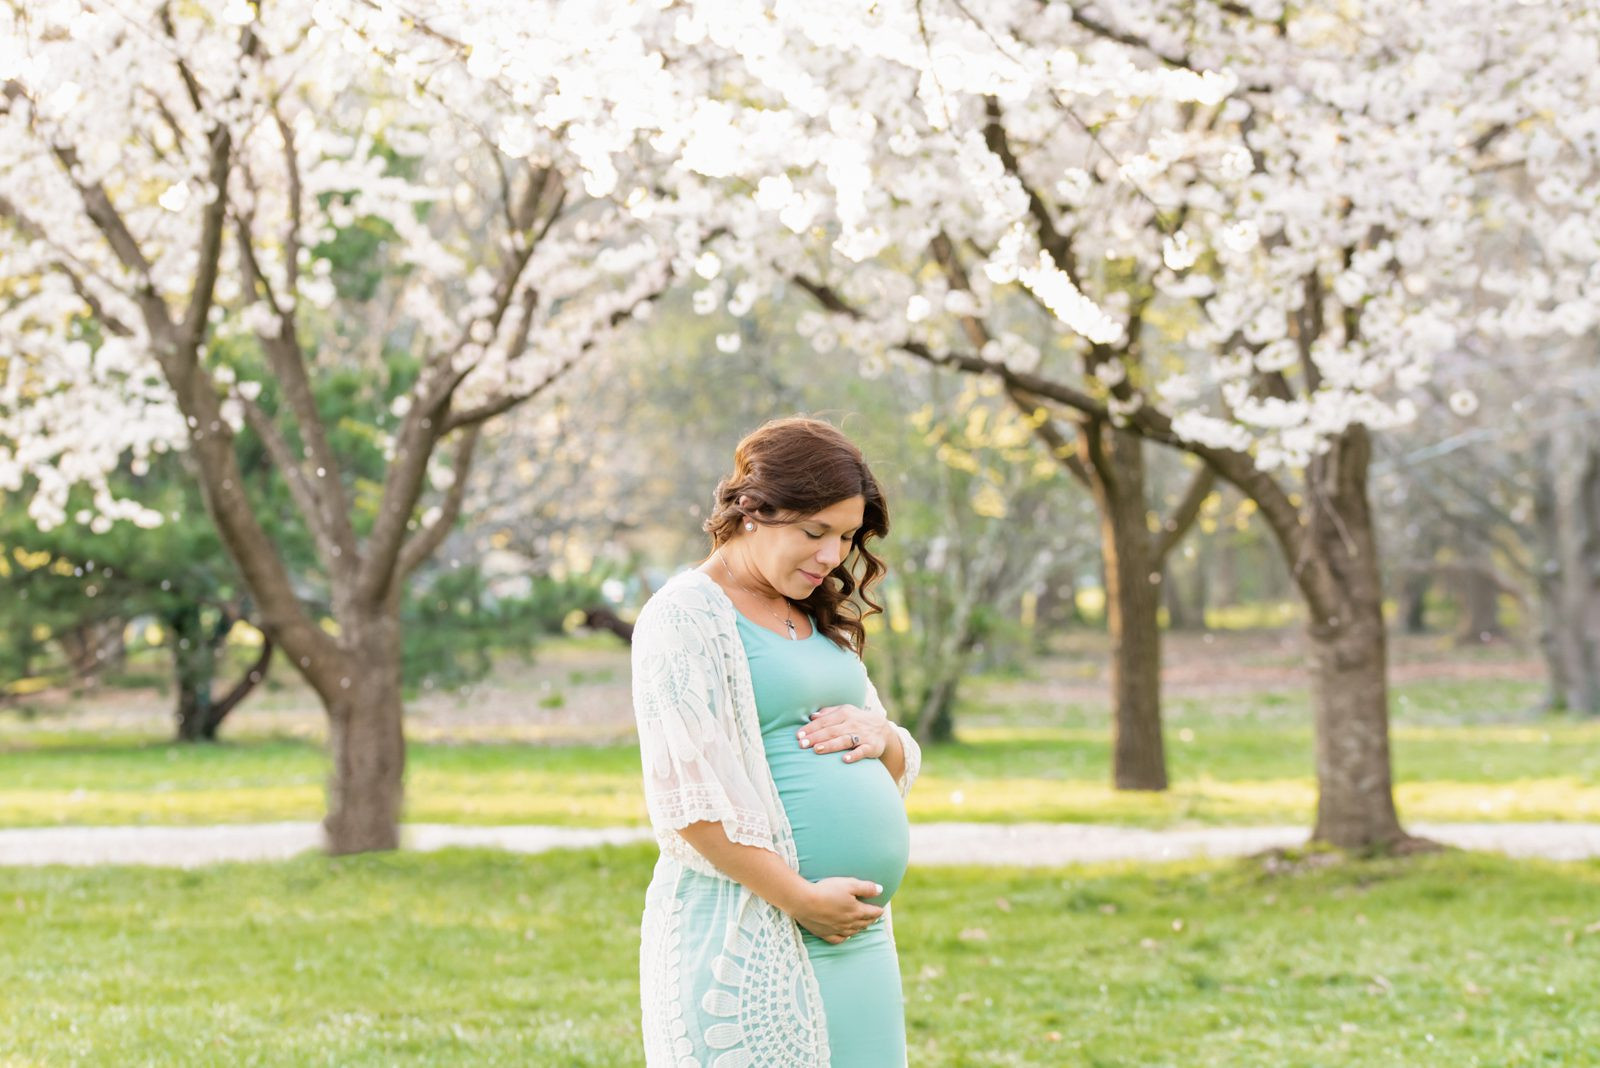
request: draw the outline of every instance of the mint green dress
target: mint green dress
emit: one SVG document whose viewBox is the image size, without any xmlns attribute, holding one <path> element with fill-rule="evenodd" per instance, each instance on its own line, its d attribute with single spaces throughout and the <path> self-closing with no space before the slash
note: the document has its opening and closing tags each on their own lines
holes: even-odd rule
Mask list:
<svg viewBox="0 0 1600 1068">
<path fill-rule="evenodd" d="M 842 751 L 820 754 L 799 746 L 797 733 L 816 709 L 843 704 L 866 705 L 866 672 L 858 656 L 837 646 L 813 626 L 811 636 L 797 642 L 758 625 L 739 614 L 736 622 L 749 663 L 765 753 L 796 844 L 801 874 L 812 881 L 844 875 L 882 884 L 883 894 L 866 899 L 879 906 L 888 903 L 903 880 L 909 857 L 909 826 L 902 797 L 887 768 L 875 757 L 844 763 Z M 907 1063 L 902 985 L 895 946 L 881 918 L 862 932 L 835 946 L 802 929 L 804 943 L 822 993 L 833 1068 L 883 1068 Z"/>
</svg>

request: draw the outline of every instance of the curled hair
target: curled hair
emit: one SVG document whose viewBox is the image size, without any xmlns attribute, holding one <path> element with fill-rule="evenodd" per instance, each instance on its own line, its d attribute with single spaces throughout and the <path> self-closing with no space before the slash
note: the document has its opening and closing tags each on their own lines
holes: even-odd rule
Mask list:
<svg viewBox="0 0 1600 1068">
<path fill-rule="evenodd" d="M 711 513 L 704 524 L 714 551 L 732 539 L 745 518 L 770 526 L 796 523 L 841 501 L 859 495 L 865 500 L 863 520 L 842 560 L 805 600 L 789 600 L 812 615 L 823 634 L 840 646 L 862 653 L 865 645 L 864 619 L 884 610 L 869 592 L 887 570 L 884 564 L 868 547 L 868 541 L 888 535 L 889 519 L 884 497 L 860 450 L 834 426 L 822 421 L 798 416 L 769 421 L 742 439 L 735 450 L 733 473 L 717 484 Z M 738 506 L 741 495 L 749 499 L 746 508 Z"/>
</svg>

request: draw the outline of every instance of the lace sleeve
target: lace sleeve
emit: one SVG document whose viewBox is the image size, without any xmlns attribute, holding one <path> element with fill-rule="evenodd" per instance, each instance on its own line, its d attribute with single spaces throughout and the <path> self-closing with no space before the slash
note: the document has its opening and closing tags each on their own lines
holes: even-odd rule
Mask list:
<svg viewBox="0 0 1600 1068">
<path fill-rule="evenodd" d="M 898 724 L 890 722 L 900 739 L 904 756 L 904 766 L 902 774 L 896 781 L 902 798 L 907 797 L 913 783 L 920 773 L 921 761 L 920 747 L 909 731 Z M 867 682 L 867 707 L 869 711 L 875 711 L 888 717 L 877 691 L 869 678 Z"/>
<path fill-rule="evenodd" d="M 716 650 L 709 646 L 691 611 L 677 606 L 648 604 L 635 625 L 632 654 L 632 692 L 639 737 L 646 803 L 653 829 L 660 837 L 697 821 L 721 822 L 730 841 L 775 850 L 772 827 L 738 752 L 735 727 L 717 712 L 723 706 Z"/>
</svg>

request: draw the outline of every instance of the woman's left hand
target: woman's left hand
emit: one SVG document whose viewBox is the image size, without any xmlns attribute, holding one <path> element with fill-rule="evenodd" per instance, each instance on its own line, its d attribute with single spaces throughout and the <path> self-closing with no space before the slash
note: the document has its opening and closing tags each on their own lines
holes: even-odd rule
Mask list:
<svg viewBox="0 0 1600 1068">
<path fill-rule="evenodd" d="M 888 747 L 892 727 L 886 718 L 853 705 L 836 705 L 813 711 L 810 723 L 799 730 L 799 744 L 818 753 L 844 752 L 843 761 L 848 762 L 881 757 Z"/>
</svg>

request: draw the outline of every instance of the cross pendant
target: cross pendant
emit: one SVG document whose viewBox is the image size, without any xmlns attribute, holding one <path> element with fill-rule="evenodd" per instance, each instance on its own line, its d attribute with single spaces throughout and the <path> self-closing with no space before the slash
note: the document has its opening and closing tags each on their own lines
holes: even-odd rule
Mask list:
<svg viewBox="0 0 1600 1068">
<path fill-rule="evenodd" d="M 785 619 L 785 624 L 788 630 L 788 633 L 790 640 L 797 640 L 797 632 L 794 624 L 791 619 Z"/>
</svg>

